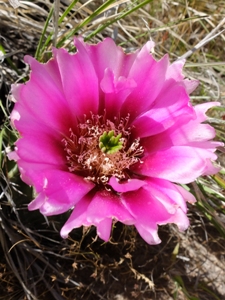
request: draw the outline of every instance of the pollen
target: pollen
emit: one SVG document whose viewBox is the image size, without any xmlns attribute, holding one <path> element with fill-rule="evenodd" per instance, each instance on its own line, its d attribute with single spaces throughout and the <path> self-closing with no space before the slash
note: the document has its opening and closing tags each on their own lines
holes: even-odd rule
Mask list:
<svg viewBox="0 0 225 300">
<path fill-rule="evenodd" d="M 115 118 L 114 122 L 107 120 L 104 116 L 92 115 L 90 119 L 84 118 L 84 122 L 78 125 L 78 134 L 74 134 L 72 129 L 70 129 L 70 136 L 63 139 L 64 148 L 66 157 L 67 165 L 70 172 L 83 176 L 87 180 L 100 184 L 105 185 L 107 184 L 111 176 L 113 176 L 121 180 L 129 179 L 131 172 L 130 167 L 135 164 L 140 162 L 144 151 L 139 139 L 131 140 L 131 128 L 128 127 L 129 117 L 119 119 Z"/>
</svg>

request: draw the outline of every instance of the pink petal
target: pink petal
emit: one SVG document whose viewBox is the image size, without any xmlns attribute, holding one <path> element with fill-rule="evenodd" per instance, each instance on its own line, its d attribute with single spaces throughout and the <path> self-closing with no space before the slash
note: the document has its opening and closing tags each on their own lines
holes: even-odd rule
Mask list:
<svg viewBox="0 0 225 300">
<path fill-rule="evenodd" d="M 121 199 L 123 204 L 136 221 L 146 226 L 155 228 L 155 224 L 163 221 L 169 219 L 171 215 L 168 211 L 166 207 L 159 201 L 156 198 L 151 192 L 147 185 L 138 191 L 138 195 L 134 192 L 125 193 L 121 195 Z"/>
<path fill-rule="evenodd" d="M 40 211 L 42 214 L 50 216 L 51 215 L 63 213 L 71 208 L 94 187 L 94 184 L 87 182 L 81 177 L 78 176 L 71 173 L 61 171 L 57 170 L 47 170 L 45 179 L 43 183 L 43 191 L 45 194 L 47 199 L 40 208 Z"/>
<path fill-rule="evenodd" d="M 185 201 L 190 203 L 193 204 L 196 202 L 196 198 L 189 192 L 184 188 L 180 186 L 176 185 L 176 188 L 182 196 Z M 179 206 L 181 207 L 184 212 L 186 211 L 182 208 L 182 204 L 181 206 L 179 201 Z M 177 200 L 179 198 L 176 198 L 176 202 Z"/>
<path fill-rule="evenodd" d="M 151 192 L 149 193 L 153 194 L 156 199 L 162 203 L 169 213 L 174 214 L 177 209 L 177 207 L 180 207 L 185 213 L 187 210 L 186 201 L 192 202 L 195 200 L 194 196 L 185 190 L 181 187 L 174 184 L 169 181 L 161 179 L 155 178 L 149 178 L 149 179 L 145 181 L 149 183 L 147 189 Z"/>
<path fill-rule="evenodd" d="M 96 225 L 97 229 L 97 233 L 101 239 L 105 240 L 103 241 L 108 241 L 110 237 L 112 225 L 112 218 L 105 218 L 105 219 L 97 223 L 99 224 Z"/>
<path fill-rule="evenodd" d="M 105 71 L 104 77 L 100 83 L 101 89 L 103 90 L 104 94 L 104 107 L 106 111 L 107 115 L 112 116 L 112 120 L 115 116 L 119 115 L 121 106 L 124 101 L 131 92 L 136 86 L 136 82 L 132 79 L 128 79 L 122 76 L 121 76 L 117 79 L 116 80 L 115 76 L 111 70 L 107 68 Z"/>
<path fill-rule="evenodd" d="M 185 63 L 185 62 L 184 58 L 183 60 L 178 60 L 172 63 L 168 68 L 166 75 L 166 79 L 171 79 L 171 78 L 182 83 L 182 84 L 185 88 L 188 94 L 192 93 L 197 87 L 199 85 L 199 81 L 197 80 L 189 80 L 187 79 L 183 80 L 184 78 L 184 76 L 182 72 L 183 67 Z"/>
<path fill-rule="evenodd" d="M 77 228 L 81 227 L 82 225 L 86 226 L 90 226 L 91 225 L 87 220 L 87 209 L 91 201 L 92 197 L 93 196 L 89 194 L 87 195 L 86 195 L 76 204 L 74 209 L 69 218 L 66 222 L 64 226 L 62 228 L 60 232 L 60 234 L 63 238 L 67 238 L 69 233 L 74 229 Z"/>
<path fill-rule="evenodd" d="M 140 234 L 147 242 L 152 244 L 156 244 L 161 243 L 157 233 L 157 224 L 164 222 L 169 219 L 170 219 L 171 215 L 160 201 L 158 201 L 150 191 L 144 188 L 141 188 L 138 193 L 138 196 L 136 193 L 132 192 L 122 194 L 121 197 L 124 205 L 132 216 L 136 220 L 134 225 L 135 225 Z"/>
<path fill-rule="evenodd" d="M 173 223 L 177 225 L 179 229 L 179 230 L 183 231 L 187 229 L 189 227 L 190 223 L 188 218 L 186 214 L 179 208 L 178 208 L 175 214 L 171 216 L 171 217 L 165 224 L 169 223 Z"/>
<path fill-rule="evenodd" d="M 219 102 L 209 102 L 201 104 L 195 106 L 194 108 L 197 115 L 197 118 L 199 122 L 201 122 L 205 121 L 208 117 L 206 114 L 207 110 L 215 106 L 219 106 L 222 104 Z"/>
<path fill-rule="evenodd" d="M 86 52 L 95 70 L 98 77 L 100 83 L 103 77 L 104 77 L 104 73 L 107 68 L 111 70 L 115 76 L 117 78 L 121 76 L 127 77 L 129 73 L 131 67 L 136 59 L 138 52 L 133 53 L 126 55 L 121 47 L 116 46 L 113 40 L 109 38 L 104 39 L 104 40 L 96 45 L 90 45 L 85 43 L 80 39 L 74 38 L 75 45 L 78 49 Z"/>
<path fill-rule="evenodd" d="M 156 62 L 150 54 L 146 52 L 144 55 L 140 55 L 133 65 L 128 78 L 133 78 L 137 84 L 137 86 L 131 93 L 124 102 L 121 108 L 121 114 L 125 117 L 129 112 L 131 120 L 147 110 L 148 110 L 159 94 L 164 84 L 166 72 L 169 64 L 169 60 L 167 55 L 163 57 L 160 61 Z"/>
<path fill-rule="evenodd" d="M 32 162 L 52 164 L 61 168 L 67 169 L 66 164 L 66 157 L 62 142 L 59 143 L 49 136 L 40 134 L 39 136 L 31 136 L 24 138 L 19 139 L 16 143 L 18 149 L 17 153 L 20 158 L 28 162 Z"/>
<path fill-rule="evenodd" d="M 29 202 L 28 209 L 32 211 L 33 210 L 39 209 L 44 203 L 46 200 L 46 196 L 43 192 L 41 193 L 30 203 Z"/>
<path fill-rule="evenodd" d="M 199 83 L 199 81 L 197 80 L 191 80 L 185 79 L 183 82 L 183 84 L 188 94 L 190 94 L 198 87 Z"/>
<path fill-rule="evenodd" d="M 19 159 L 19 157 L 16 150 L 18 148 L 16 147 L 15 146 L 15 151 L 12 151 L 7 154 L 8 159 L 11 160 L 15 160 L 17 162 Z"/>
<path fill-rule="evenodd" d="M 172 63 L 168 68 L 166 74 L 166 79 L 174 79 L 176 81 L 182 81 L 184 77 L 183 73 L 182 72 L 183 66 L 184 68 L 185 61 L 183 58 L 182 60 L 178 60 Z"/>
<path fill-rule="evenodd" d="M 107 218 L 115 219 L 124 223 L 125 224 L 133 224 L 133 218 L 130 214 L 126 209 L 122 203 L 119 196 L 105 190 L 101 190 L 103 191 L 98 191 L 94 196 L 88 208 L 87 213 L 87 220 L 92 224 L 98 225 L 98 223 Z"/>
<path fill-rule="evenodd" d="M 72 127 L 75 122 L 74 122 L 67 103 L 65 99 L 63 91 L 61 89 L 61 84 L 54 84 L 57 71 L 53 67 L 49 67 L 56 63 L 52 60 L 45 64 L 40 64 L 30 57 L 26 57 L 26 61 L 30 63 L 33 69 L 31 73 L 30 79 L 26 84 L 17 85 L 12 87 L 12 94 L 17 100 L 14 110 L 15 110 L 11 120 L 15 122 L 16 129 L 19 126 L 25 127 L 27 124 L 27 120 L 31 121 L 30 131 L 35 128 L 35 123 L 39 127 L 43 128 L 46 131 L 52 130 L 58 132 L 68 132 L 68 126 Z M 26 130 L 18 129 L 22 134 L 28 130 L 26 126 Z M 44 77 L 45 79 L 44 88 L 42 83 Z M 15 119 L 19 121 L 14 121 Z"/>
<path fill-rule="evenodd" d="M 37 60 L 30 56 L 27 55 L 24 57 L 24 61 L 29 64 L 32 71 L 30 77 L 30 81 L 33 80 L 40 83 L 43 82 L 43 78 L 45 78 L 44 84 L 45 83 L 46 88 L 51 91 L 57 93 L 62 96 L 64 94 L 62 93 L 63 89 L 62 83 L 61 81 L 60 74 L 57 62 L 53 59 L 49 60 L 46 64 L 40 63 Z"/>
<path fill-rule="evenodd" d="M 45 180 L 46 176 L 46 171 L 58 169 L 58 166 L 56 166 L 52 164 L 35 162 L 31 162 L 20 159 L 17 161 L 18 164 L 22 179 L 25 182 L 29 185 L 34 185 L 36 192 L 38 193 L 42 192 L 43 188 L 43 184 Z"/>
<path fill-rule="evenodd" d="M 187 146 L 195 148 L 206 149 L 210 150 L 214 152 L 218 146 L 224 145 L 218 142 L 211 141 L 215 136 L 215 131 L 213 127 L 207 124 L 201 124 L 200 122 L 206 119 L 205 111 L 207 110 L 208 105 L 201 107 L 201 105 L 193 108 L 198 112 L 194 114 L 195 118 L 190 114 L 185 114 L 180 118 L 176 118 L 173 126 L 161 133 L 151 137 L 142 141 L 142 145 L 146 150 L 146 151 L 151 153 L 175 146 Z M 139 130 L 141 133 L 141 125 Z"/>
<path fill-rule="evenodd" d="M 74 209 L 70 217 L 61 230 L 62 237 L 67 237 L 69 232 L 74 228 L 80 227 L 82 225 L 88 226 L 91 225 L 95 225 L 97 228 L 97 232 L 100 237 L 104 240 L 108 241 L 110 234 L 112 221 L 113 219 L 118 220 L 126 224 L 133 224 L 134 222 L 133 218 L 127 211 L 122 204 L 119 197 L 105 190 L 100 191 L 93 195 L 92 193 L 84 197 L 76 204 Z"/>
<path fill-rule="evenodd" d="M 64 49 L 55 49 L 53 52 L 56 60 L 58 64 L 60 74 L 65 97 L 69 105 L 69 111 L 75 112 L 77 117 L 83 119 L 84 114 L 90 112 L 96 114 L 98 110 L 99 104 L 99 88 L 97 76 L 93 67 L 92 62 L 84 48 L 78 43 L 77 45 L 78 51 L 75 55 L 71 55 Z"/>
<path fill-rule="evenodd" d="M 154 226 L 153 224 L 151 227 L 145 226 L 140 222 L 137 222 L 135 225 L 135 226 L 138 231 L 140 235 L 148 244 L 153 245 L 159 244 L 161 241 L 161 240 L 158 235 L 158 226 L 156 225 Z"/>
<path fill-rule="evenodd" d="M 122 193 L 130 191 L 134 191 L 137 190 L 143 186 L 146 185 L 146 182 L 141 180 L 135 179 L 129 179 L 125 182 L 123 183 L 119 183 L 119 180 L 117 178 L 113 177 L 111 177 L 109 181 L 109 185 L 117 192 Z"/>
<path fill-rule="evenodd" d="M 206 159 L 205 167 L 203 172 L 202 175 L 212 175 L 217 173 L 222 169 L 219 167 L 217 167 L 213 165 L 210 159 Z M 223 145 L 224 147 L 224 144 Z"/>
<path fill-rule="evenodd" d="M 135 136 L 140 137 L 144 137 L 154 135 L 159 133 L 174 125 L 181 116 L 188 115 L 189 119 L 195 117 L 194 111 L 192 107 L 188 106 L 189 98 L 184 87 L 171 82 L 166 84 L 164 88 L 159 95 L 156 100 L 152 108 L 148 111 L 136 119 L 132 124 L 134 127 L 134 132 Z"/>
<path fill-rule="evenodd" d="M 165 179 L 173 182 L 182 183 L 186 184 L 192 182 L 198 177 L 202 175 L 206 166 L 206 159 L 209 158 L 214 160 L 217 157 L 212 152 L 205 149 L 201 149 L 185 146 L 175 146 L 170 148 L 163 151 L 159 151 L 153 154 L 150 154 L 146 157 L 142 159 L 143 163 L 134 166 L 135 173 L 136 172 L 147 176 Z"/>
</svg>

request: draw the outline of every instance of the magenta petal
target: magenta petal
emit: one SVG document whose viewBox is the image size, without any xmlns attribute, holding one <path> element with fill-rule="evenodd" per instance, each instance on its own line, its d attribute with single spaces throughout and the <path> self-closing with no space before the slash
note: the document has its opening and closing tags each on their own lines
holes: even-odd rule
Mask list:
<svg viewBox="0 0 225 300">
<path fill-rule="evenodd" d="M 174 184 L 169 181 L 161 179 L 153 178 L 148 178 L 150 179 L 146 180 L 148 183 L 148 187 L 146 187 L 151 194 L 153 194 L 156 199 L 161 202 L 170 214 L 174 214 L 178 206 L 179 207 L 185 212 L 187 211 L 186 201 L 193 202 L 194 196 L 186 191 L 181 187 Z"/>
<path fill-rule="evenodd" d="M 134 127 L 134 132 L 136 136 L 143 137 L 154 135 L 159 133 L 174 125 L 179 117 L 186 115 L 190 116 L 194 115 L 194 111 L 192 107 L 188 106 L 189 98 L 184 87 L 170 81 L 165 84 L 165 86 L 157 98 L 153 106 L 147 112 L 143 114 L 135 120 L 132 124 Z M 173 96 L 176 95 L 176 97 Z"/>
<path fill-rule="evenodd" d="M 157 224 L 163 223 L 170 219 L 171 215 L 167 210 L 163 204 L 155 198 L 151 191 L 144 188 L 140 188 L 138 195 L 134 192 L 125 193 L 120 196 L 122 200 L 124 205 L 132 216 L 136 220 L 134 224 L 141 235 L 146 241 L 150 243 L 155 244 L 159 243 L 160 241 L 157 234 Z"/>
<path fill-rule="evenodd" d="M 176 81 L 182 81 L 184 77 L 183 73 L 182 72 L 183 67 L 185 63 L 185 61 L 183 58 L 182 60 L 178 60 L 172 63 L 168 68 L 166 74 L 166 79 L 174 79 Z"/>
<path fill-rule="evenodd" d="M 78 51 L 75 56 L 70 54 L 64 49 L 60 49 L 54 50 L 54 56 L 57 61 L 58 65 L 65 97 L 69 105 L 69 110 L 73 111 L 78 118 L 83 118 L 84 112 L 91 112 L 96 113 L 98 109 L 99 103 L 99 87 L 97 77 L 91 61 L 86 51 L 83 47 L 81 43 L 77 42 Z"/>
<path fill-rule="evenodd" d="M 31 162 L 20 159 L 19 158 L 18 163 L 18 164 L 22 179 L 25 182 L 29 185 L 33 185 L 34 186 L 37 193 L 39 193 L 43 191 L 43 183 L 45 182 L 46 178 L 46 171 L 55 170 L 59 167 L 52 164 L 45 163 Z"/>
<path fill-rule="evenodd" d="M 187 229 L 190 223 L 188 218 L 186 214 L 179 208 L 178 208 L 175 214 L 171 216 L 171 217 L 165 224 L 169 223 L 173 223 L 177 225 L 179 229 L 179 230 L 183 231 Z"/>
<path fill-rule="evenodd" d="M 138 190 L 140 188 L 145 185 L 146 185 L 146 182 L 141 180 L 135 179 L 129 179 L 124 183 L 119 183 L 119 180 L 117 178 L 113 177 L 111 177 L 109 181 L 109 185 L 117 192 L 121 193 Z"/>
<path fill-rule="evenodd" d="M 161 240 L 158 235 L 158 229 L 157 225 L 149 227 L 145 227 L 141 222 L 137 222 L 135 225 L 135 226 L 138 231 L 140 235 L 148 244 L 153 245 L 159 244 L 161 241 Z"/>
<path fill-rule="evenodd" d="M 103 241 L 107 241 L 109 240 L 112 226 L 112 219 L 110 218 L 105 218 L 105 219 L 101 221 L 96 224 L 97 229 L 97 233 L 101 239 L 105 240 Z"/>
<path fill-rule="evenodd" d="M 96 193 L 91 202 L 88 208 L 87 213 L 87 218 L 88 222 L 89 222 L 96 225 L 103 220 L 107 218 L 113 218 L 126 224 L 132 224 L 133 220 L 133 218 L 131 215 L 124 206 L 121 201 L 119 196 L 105 190 Z"/>
<path fill-rule="evenodd" d="M 31 79 L 29 80 L 33 80 L 40 83 L 44 80 L 42 79 L 45 78 L 45 87 L 49 90 L 54 91 L 57 93 L 61 94 L 63 90 L 60 74 L 57 62 L 53 59 L 49 60 L 48 63 L 44 64 L 40 63 L 32 57 L 27 55 L 24 57 L 24 61 L 29 64 L 32 71 L 31 74 Z"/>
<path fill-rule="evenodd" d="M 185 192 L 182 188 L 178 187 L 167 181 L 155 179 L 149 179 L 147 185 L 140 189 L 137 197 L 135 193 L 132 192 L 123 194 L 121 198 L 122 198 L 124 205 L 136 220 L 135 225 L 140 234 L 148 243 L 155 244 L 160 242 L 157 232 L 157 225 L 161 225 L 169 223 L 176 223 L 181 230 L 186 229 L 189 223 L 185 213 L 186 211 L 186 205 L 183 196 L 188 197 L 192 201 L 194 197 L 187 192 Z"/>
<path fill-rule="evenodd" d="M 199 85 L 199 81 L 197 80 L 187 80 L 189 79 L 182 80 L 184 79 L 184 75 L 182 74 L 182 70 L 185 63 L 185 62 L 184 58 L 183 60 L 178 60 L 171 64 L 168 68 L 166 75 L 166 79 L 171 79 L 171 78 L 178 82 L 182 82 L 182 84 L 185 88 L 188 94 L 192 93 L 197 87 Z"/>
<path fill-rule="evenodd" d="M 130 90 L 136 87 L 136 84 L 134 80 L 132 79 L 128 79 L 122 76 L 120 76 L 117 80 L 114 75 L 114 74 L 111 70 L 107 68 L 105 71 L 105 72 L 104 76 L 100 84 L 102 91 L 107 94 L 113 93 L 117 94 L 118 93 L 121 91 L 128 90 L 128 91 L 126 94 L 130 93 L 129 89 Z"/>
<path fill-rule="evenodd" d="M 151 227 L 151 226 L 155 227 L 154 223 L 155 224 L 159 224 L 158 223 L 168 219 L 171 215 L 162 203 L 155 198 L 155 197 L 148 188 L 148 186 L 145 187 L 147 188 L 144 187 L 140 189 L 138 195 L 134 192 L 130 192 L 122 194 L 121 197 L 123 204 L 127 209 L 129 212 L 137 222 L 141 222 L 143 225 Z"/>
<path fill-rule="evenodd" d="M 28 209 L 32 211 L 33 210 L 39 209 L 44 203 L 46 199 L 46 197 L 44 193 L 40 193 L 28 206 Z"/>
<path fill-rule="evenodd" d="M 103 240 L 107 241 L 110 235 L 112 222 L 113 219 L 118 220 L 126 224 L 133 224 L 134 222 L 133 218 L 127 211 L 122 204 L 119 197 L 110 193 L 106 191 L 98 192 L 93 196 L 92 194 L 87 195 L 83 198 L 76 204 L 74 209 L 70 217 L 61 230 L 61 236 L 65 238 L 72 229 L 79 227 L 82 225 L 88 226 L 91 225 L 96 225 L 98 234 Z"/>
<path fill-rule="evenodd" d="M 90 226 L 92 224 L 87 221 L 87 209 L 91 201 L 91 199 L 90 195 L 85 195 L 76 205 L 68 220 L 67 220 L 65 224 L 62 228 L 60 232 L 60 233 L 63 238 L 67 238 L 69 233 L 75 228 L 78 228 L 82 226 L 82 225 L 86 226 Z"/>
<path fill-rule="evenodd" d="M 187 118 L 190 120 L 193 116 L 193 109 L 190 107 L 183 107 L 171 112 L 170 113 L 168 108 L 160 108 L 152 112 L 152 115 L 150 112 L 142 115 L 141 117 L 136 119 L 132 124 L 134 127 L 133 134 L 137 137 L 143 138 L 152 136 L 157 135 L 156 137 L 157 139 L 158 134 L 162 133 L 166 133 L 165 131 L 174 125 L 178 123 L 181 118 L 182 115 L 183 118 Z M 165 135 L 169 139 L 169 135 Z"/>
<path fill-rule="evenodd" d="M 133 78 L 137 84 L 137 86 L 127 98 L 124 102 L 121 108 L 121 113 L 125 116 L 129 113 L 131 117 L 131 121 L 135 117 L 146 111 L 148 111 L 151 105 L 155 100 L 159 94 L 165 82 L 165 76 L 166 72 L 169 62 L 168 56 L 164 56 L 160 61 L 156 61 L 147 53 L 140 57 L 140 62 L 139 60 L 135 61 L 140 64 L 134 64 L 130 72 L 129 77 Z M 141 67 L 141 71 L 137 70 Z"/>
<path fill-rule="evenodd" d="M 68 210 L 72 207 L 86 194 L 94 187 L 94 183 L 87 182 L 81 177 L 78 176 L 71 173 L 60 171 L 58 170 L 46 171 L 46 178 L 43 186 L 44 192 L 47 198 L 47 199 L 40 208 L 41 213 L 48 216 L 62 213 Z"/>
<path fill-rule="evenodd" d="M 26 161 L 32 162 L 52 164 L 59 167 L 65 167 L 66 162 L 66 158 L 64 154 L 63 148 L 63 144 L 61 141 L 59 142 L 56 141 L 52 138 L 48 136 L 42 135 L 38 136 L 40 137 L 32 136 L 26 138 L 22 138 L 16 142 L 17 148 L 18 148 L 17 153 L 20 158 Z"/>
<path fill-rule="evenodd" d="M 134 168 L 136 172 L 138 172 L 143 175 L 159 178 L 165 179 L 173 182 L 184 183 L 184 184 L 189 183 L 193 181 L 203 173 L 206 165 L 206 158 L 216 159 L 216 155 L 214 155 L 210 150 L 201 149 L 185 146 L 177 146 L 149 155 L 143 159 L 143 163 Z"/>
<path fill-rule="evenodd" d="M 101 82 L 100 83 L 101 88 L 105 95 L 104 96 L 104 108 L 107 113 L 107 116 L 114 116 L 119 114 L 122 103 L 124 102 L 126 98 L 136 86 L 136 82 L 132 79 L 128 79 L 122 76 L 121 76 L 117 79 L 114 74 L 110 69 L 106 69 L 105 72 L 104 76 Z"/>
<path fill-rule="evenodd" d="M 90 45 L 85 43 L 79 39 L 75 39 L 75 45 L 80 51 L 81 47 L 85 50 L 89 57 L 98 77 L 99 83 L 104 76 L 104 72 L 108 67 L 113 72 L 116 78 L 123 76 L 127 77 L 132 66 L 135 61 L 137 56 L 139 52 L 129 54 L 125 55 L 121 47 L 116 46 L 113 40 L 108 37 L 101 42 L 96 45 Z"/>
<path fill-rule="evenodd" d="M 12 86 L 12 94 L 17 101 L 14 109 L 15 111 L 12 116 L 12 121 L 19 119 L 18 123 L 25 127 L 27 130 L 19 130 L 22 134 L 28 130 L 25 126 L 27 123 L 27 117 L 31 123 L 29 129 L 31 130 L 35 129 L 35 123 L 46 130 L 53 130 L 59 132 L 68 132 L 68 126 L 74 124 L 71 112 L 69 111 L 69 107 L 65 98 L 60 81 L 61 81 L 56 62 L 53 59 L 46 64 L 41 64 L 30 57 L 26 57 L 26 61 L 30 63 L 33 70 L 31 73 L 30 80 L 24 85 L 16 85 Z M 43 78 L 45 79 L 44 86 L 42 84 Z M 58 84 L 54 84 L 56 80 Z"/>
<path fill-rule="evenodd" d="M 206 114 L 205 114 L 208 109 L 219 104 L 216 102 L 212 103 L 207 103 L 195 106 L 194 109 L 196 114 L 196 118 L 186 123 L 181 124 L 180 125 L 178 121 L 175 128 L 175 126 L 168 131 L 167 134 L 173 142 L 174 145 L 195 145 L 197 147 L 207 148 L 211 148 L 209 143 L 205 143 L 205 146 L 203 146 L 205 141 L 210 140 L 214 138 L 216 134 L 214 128 L 207 124 L 201 124 L 201 122 L 205 121 L 207 118 Z M 212 145 L 212 148 L 216 149 L 216 145 Z"/>
</svg>

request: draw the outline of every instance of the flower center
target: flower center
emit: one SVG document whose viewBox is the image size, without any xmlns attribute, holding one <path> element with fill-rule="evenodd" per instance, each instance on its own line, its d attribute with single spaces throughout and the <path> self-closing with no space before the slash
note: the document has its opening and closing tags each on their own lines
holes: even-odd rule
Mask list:
<svg viewBox="0 0 225 300">
<path fill-rule="evenodd" d="M 112 175 L 121 180 L 125 180 L 131 177 L 131 173 L 130 166 L 142 161 L 140 159 L 144 151 L 142 146 L 140 146 L 140 140 L 138 139 L 131 141 L 131 129 L 128 125 L 129 117 L 119 119 L 115 117 L 114 122 L 107 119 L 103 116 L 96 115 L 92 115 L 90 119 L 84 118 L 84 123 L 80 123 L 78 126 L 78 132 L 76 136 L 70 128 L 70 137 L 67 137 L 62 140 L 66 154 L 67 163 L 69 171 L 82 176 L 86 179 L 96 183 L 106 185 Z"/>
</svg>

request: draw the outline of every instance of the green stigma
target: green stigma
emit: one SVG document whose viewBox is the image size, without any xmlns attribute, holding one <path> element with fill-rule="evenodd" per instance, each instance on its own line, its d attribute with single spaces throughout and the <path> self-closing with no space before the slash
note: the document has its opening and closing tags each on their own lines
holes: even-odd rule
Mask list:
<svg viewBox="0 0 225 300">
<path fill-rule="evenodd" d="M 120 141 L 122 134 L 118 134 L 117 136 L 114 136 L 114 130 L 112 130 L 108 132 L 105 131 L 100 137 L 99 140 L 99 146 L 102 152 L 108 154 L 112 154 L 118 151 L 123 148 L 123 142 Z"/>
</svg>

